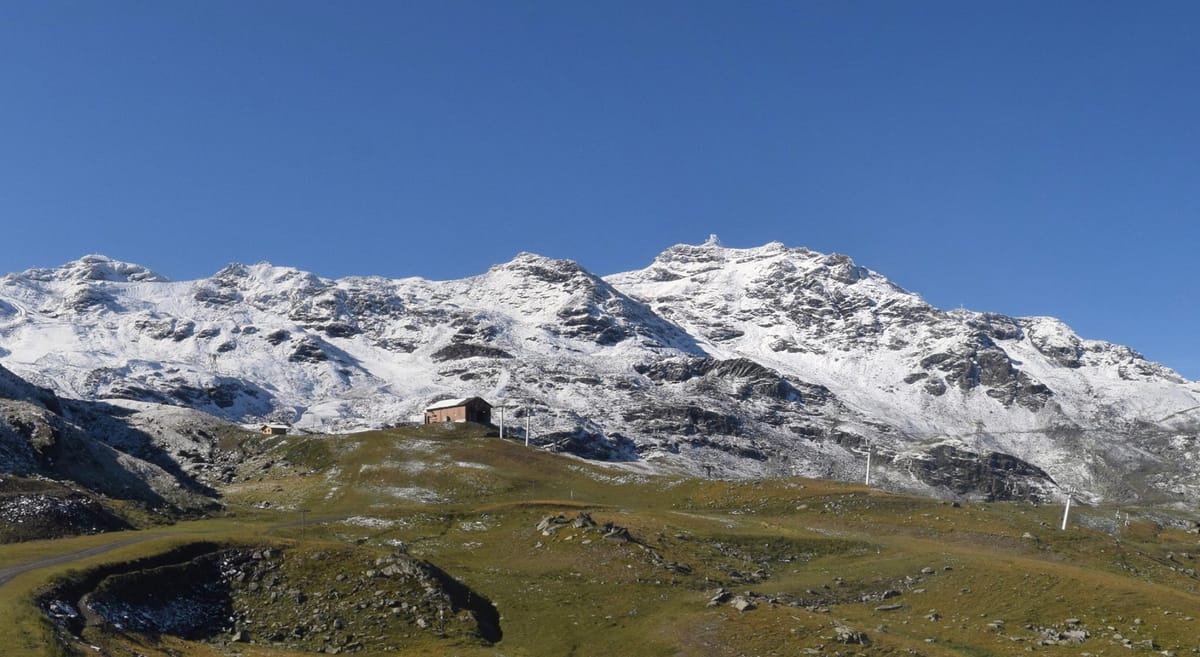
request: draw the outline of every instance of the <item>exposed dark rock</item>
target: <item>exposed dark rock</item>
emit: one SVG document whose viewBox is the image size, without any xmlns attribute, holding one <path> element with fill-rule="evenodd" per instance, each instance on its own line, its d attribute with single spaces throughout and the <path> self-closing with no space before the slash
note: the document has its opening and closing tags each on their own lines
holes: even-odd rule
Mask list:
<svg viewBox="0 0 1200 657">
<path fill-rule="evenodd" d="M 733 381 L 741 380 L 745 383 L 737 387 L 737 394 L 742 397 L 761 395 L 788 401 L 801 401 L 801 394 L 792 383 L 776 371 L 745 358 L 722 360 L 703 358 L 672 358 L 636 365 L 634 370 L 655 381 L 677 383 L 701 377 Z M 822 387 L 812 386 L 820 397 L 822 390 L 827 396 L 829 392 Z"/>
<path fill-rule="evenodd" d="M 202 406 L 206 403 L 210 403 L 220 408 L 230 408 L 245 396 L 254 399 L 260 398 L 260 390 L 255 386 L 236 380 L 227 380 L 204 388 L 187 385 L 179 386 L 169 391 L 170 396 L 186 405 L 195 407 Z"/>
<path fill-rule="evenodd" d="M 134 322 L 133 327 L 154 339 L 161 340 L 170 339 L 179 342 L 193 335 L 195 323 L 174 318 L 145 317 Z"/>
<path fill-rule="evenodd" d="M 1082 359 L 1085 352 L 1079 339 L 1073 335 L 1065 334 L 1051 334 L 1040 332 L 1032 329 L 1029 333 L 1030 341 L 1037 350 L 1061 366 L 1069 368 L 1079 368 L 1082 364 Z"/>
<path fill-rule="evenodd" d="M 504 350 L 486 345 L 472 344 L 450 344 L 433 353 L 430 357 L 435 361 L 441 362 L 476 357 L 483 358 L 494 358 L 511 359 L 513 356 Z"/>
<path fill-rule="evenodd" d="M 645 406 L 627 411 L 622 415 L 625 422 L 642 422 L 646 427 L 655 430 L 689 436 L 700 434 L 738 435 L 743 423 L 738 417 L 707 410 L 697 406 L 684 406 L 662 405 L 660 406 Z"/>
<path fill-rule="evenodd" d="M 77 535 L 130 529 L 132 525 L 106 508 L 93 497 L 75 491 L 50 493 L 46 492 L 27 493 L 17 492 L 0 492 L 0 543 L 41 539 L 51 539 Z"/>
<path fill-rule="evenodd" d="M 401 353 L 411 353 L 416 349 L 416 345 L 410 341 L 398 338 L 381 338 L 372 340 L 372 343 L 381 348 L 391 351 Z"/>
<path fill-rule="evenodd" d="M 940 396 L 946 392 L 948 383 L 964 391 L 982 387 L 987 394 L 1007 407 L 1015 403 L 1035 411 L 1044 407 L 1054 394 L 1051 390 L 1024 372 L 1017 369 L 1010 357 L 986 333 L 977 333 L 968 340 L 956 346 L 953 350 L 931 354 L 920 360 L 920 366 L 926 371 L 912 373 L 905 377 L 904 382 L 911 384 L 924 380 L 924 389 L 931 395 Z M 940 372 L 942 376 L 930 378 L 930 370 Z"/>
<path fill-rule="evenodd" d="M 108 310 L 118 311 L 123 310 L 110 293 L 102 289 L 88 285 L 82 285 L 67 293 L 63 301 L 63 309 L 72 312 L 81 314 L 93 311 Z"/>
<path fill-rule="evenodd" d="M 588 339 L 600 345 L 614 345 L 634 335 L 633 330 L 618 323 L 613 316 L 599 313 L 594 309 L 586 307 L 562 308 L 558 313 L 560 324 L 547 328 L 555 333 L 564 337 Z"/>
<path fill-rule="evenodd" d="M 1053 483 L 1049 475 L 1039 468 L 1011 455 L 994 452 L 980 454 L 946 444 L 942 444 L 928 450 L 922 455 L 897 464 L 905 468 L 926 484 L 957 495 L 972 493 L 983 495 L 987 500 L 1039 500 L 1045 487 Z"/>
<path fill-rule="evenodd" d="M 967 323 L 970 327 L 985 334 L 993 340 L 1017 340 L 1023 338 L 1024 332 L 1019 322 L 1014 318 L 996 313 L 983 313 L 971 316 Z"/>
<path fill-rule="evenodd" d="M 329 337 L 334 338 L 343 338 L 352 337 L 361 333 L 360 329 L 348 323 L 340 322 L 333 322 L 322 327 L 322 331 Z"/>
<path fill-rule="evenodd" d="M 704 437 L 687 439 L 685 442 L 692 447 L 714 449 L 741 458 L 751 459 L 757 461 L 766 461 L 769 457 L 763 450 L 751 445 L 714 440 Z"/>
<path fill-rule="evenodd" d="M 146 570 L 111 575 L 103 580 L 95 591 L 87 597 L 88 607 L 107 622 L 121 630 L 151 635 L 169 634 L 189 639 L 206 638 L 226 630 L 226 623 L 233 610 L 228 583 L 222 580 L 220 553 L 203 556 L 181 564 L 172 564 Z"/>
<path fill-rule="evenodd" d="M 712 341 L 723 342 L 733 340 L 746 334 L 741 330 L 724 326 L 712 327 L 706 334 Z"/>
<path fill-rule="evenodd" d="M 305 337 L 296 344 L 287 359 L 291 362 L 319 363 L 329 360 L 329 356 L 323 349 L 321 344 L 311 337 Z"/>
<path fill-rule="evenodd" d="M 265 335 L 264 338 L 270 345 L 278 345 L 290 339 L 291 335 L 287 330 L 279 329 Z M 244 332 L 249 333 L 256 332 L 244 329 Z"/>
<path fill-rule="evenodd" d="M 581 427 L 571 432 L 552 432 L 537 437 L 537 443 L 550 445 L 557 451 L 571 453 L 585 458 L 609 461 L 630 461 L 638 459 L 637 446 L 633 441 L 619 433 L 608 435 L 590 432 Z"/>
<path fill-rule="evenodd" d="M 199 286 L 193 294 L 193 299 L 211 307 L 224 307 L 232 305 L 242 301 L 242 296 L 239 291 L 235 288 L 224 286 L 211 287 L 207 286 Z"/>
<path fill-rule="evenodd" d="M 452 325 L 459 329 L 451 338 L 451 341 L 457 343 L 490 342 L 500 335 L 500 327 L 480 324 L 474 317 L 464 316 L 456 319 Z"/>
</svg>

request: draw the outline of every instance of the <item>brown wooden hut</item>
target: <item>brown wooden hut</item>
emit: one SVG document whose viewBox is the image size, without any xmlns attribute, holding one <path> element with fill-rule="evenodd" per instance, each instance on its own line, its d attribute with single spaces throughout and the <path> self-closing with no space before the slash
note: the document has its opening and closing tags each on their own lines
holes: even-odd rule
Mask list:
<svg viewBox="0 0 1200 657">
<path fill-rule="evenodd" d="M 491 411 L 492 405 L 477 396 L 471 398 L 443 400 L 426 408 L 424 422 L 428 424 L 443 422 L 470 422 L 487 425 L 491 424 Z"/>
</svg>

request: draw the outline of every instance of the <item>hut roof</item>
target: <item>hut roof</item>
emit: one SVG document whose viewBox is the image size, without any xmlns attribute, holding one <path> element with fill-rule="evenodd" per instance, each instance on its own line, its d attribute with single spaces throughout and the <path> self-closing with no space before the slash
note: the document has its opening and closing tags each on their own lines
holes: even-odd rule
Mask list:
<svg viewBox="0 0 1200 657">
<path fill-rule="evenodd" d="M 449 399 L 440 401 L 426 407 L 426 411 L 431 411 L 464 406 L 473 401 L 477 400 L 491 408 L 491 404 L 478 397 L 471 397 L 467 398 Z"/>
</svg>

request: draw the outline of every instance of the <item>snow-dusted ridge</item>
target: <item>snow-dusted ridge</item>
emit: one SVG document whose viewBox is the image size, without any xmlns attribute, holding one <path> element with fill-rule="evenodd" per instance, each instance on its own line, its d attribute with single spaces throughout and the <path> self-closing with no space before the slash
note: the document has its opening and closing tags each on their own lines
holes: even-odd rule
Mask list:
<svg viewBox="0 0 1200 657">
<path fill-rule="evenodd" d="M 173 282 L 137 265 L 92 255 L 54 269 L 38 269 L 0 277 L 0 364 L 34 384 L 82 399 L 133 399 L 196 408 L 236 422 L 284 421 L 315 431 L 345 431 L 413 420 L 433 400 L 474 395 L 533 406 L 535 438 L 590 457 L 639 462 L 715 475 L 799 474 L 843 478 L 859 478 L 868 443 L 881 467 L 875 478 L 892 487 L 959 495 L 1044 496 L 1069 483 L 1095 499 L 1195 500 L 1200 497 L 1196 444 L 1200 428 L 1200 387 L 1125 347 L 1081 338 L 1055 318 L 1014 318 L 992 313 L 940 310 L 845 256 L 822 254 L 776 242 L 749 249 L 727 248 L 711 237 L 705 244 L 672 246 L 641 270 L 600 278 L 574 263 L 525 253 L 478 276 L 452 281 L 358 277 L 334 280 L 266 263 L 228 266 L 207 279 Z"/>
</svg>

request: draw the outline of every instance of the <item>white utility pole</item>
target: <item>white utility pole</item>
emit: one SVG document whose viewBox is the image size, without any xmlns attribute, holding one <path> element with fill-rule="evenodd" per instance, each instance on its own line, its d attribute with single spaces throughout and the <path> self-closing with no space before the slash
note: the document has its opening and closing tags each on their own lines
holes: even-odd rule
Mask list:
<svg viewBox="0 0 1200 657">
<path fill-rule="evenodd" d="M 866 465 L 865 486 L 870 487 L 871 462 L 873 447 L 868 441 L 867 445 L 867 449 L 865 452 L 858 450 L 850 450 L 859 454 L 865 454 L 867 458 Z"/>
<path fill-rule="evenodd" d="M 1071 499 L 1073 491 L 1073 488 L 1069 488 L 1067 491 L 1066 501 L 1064 509 L 1064 513 L 1062 521 L 1061 530 L 1065 531 L 1067 527 L 1068 517 L 1071 506 Z"/>
<path fill-rule="evenodd" d="M 502 440 L 504 437 L 504 413 L 507 406 L 503 405 L 496 406 L 500 411 L 499 436 Z"/>
<path fill-rule="evenodd" d="M 526 422 L 525 445 L 527 447 L 529 446 L 531 430 L 531 426 L 532 408 L 527 403 L 526 408 Z"/>
</svg>

